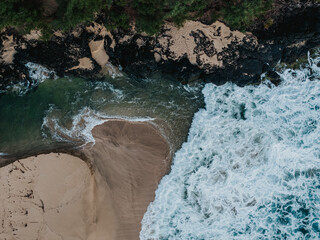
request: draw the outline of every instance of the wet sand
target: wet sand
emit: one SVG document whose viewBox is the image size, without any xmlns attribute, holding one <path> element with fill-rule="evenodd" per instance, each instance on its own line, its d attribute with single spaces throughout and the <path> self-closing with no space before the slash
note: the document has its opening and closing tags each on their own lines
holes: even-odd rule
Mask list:
<svg viewBox="0 0 320 240">
<path fill-rule="evenodd" d="M 142 218 L 149 204 L 154 198 L 154 193 L 161 178 L 168 170 L 171 161 L 168 143 L 151 124 L 140 122 L 131 122 L 120 120 L 112 120 L 93 128 L 93 135 L 96 141 L 94 146 L 88 145 L 76 155 L 82 155 L 85 160 L 68 154 L 50 153 L 21 159 L 0 169 L 0 239 L 21 239 L 25 240 L 42 239 L 88 239 L 93 240 L 108 239 L 139 239 Z"/>
</svg>

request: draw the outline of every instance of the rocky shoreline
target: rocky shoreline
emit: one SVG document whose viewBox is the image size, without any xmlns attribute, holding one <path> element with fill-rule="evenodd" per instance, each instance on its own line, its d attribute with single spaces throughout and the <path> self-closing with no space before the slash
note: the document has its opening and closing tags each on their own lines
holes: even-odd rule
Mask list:
<svg viewBox="0 0 320 240">
<path fill-rule="evenodd" d="M 11 28 L 4 30 L 0 33 L 0 92 L 5 90 L 11 85 L 18 83 L 32 85 L 33 80 L 26 65 L 29 62 L 39 64 L 50 71 L 54 71 L 57 76 L 75 76 L 95 79 L 103 75 L 117 75 L 121 71 L 131 76 L 139 78 L 145 78 L 156 72 L 172 75 L 184 84 L 198 80 L 206 82 L 212 82 L 219 85 L 229 81 L 233 82 L 240 86 L 259 83 L 262 73 L 278 78 L 272 69 L 279 61 L 291 63 L 303 55 L 311 48 L 319 46 L 320 40 L 320 3 L 311 3 L 304 5 L 287 5 L 272 17 L 277 20 L 266 29 L 263 18 L 246 33 L 231 29 L 222 22 L 218 21 L 209 24 L 204 21 L 186 21 L 183 27 L 179 28 L 170 23 L 166 23 L 158 36 L 149 36 L 143 33 L 138 33 L 133 27 L 128 31 L 121 30 L 107 31 L 99 18 L 89 25 L 83 25 L 67 33 L 56 32 L 49 41 L 43 41 L 39 39 L 40 34 L 36 31 L 24 36 L 20 35 L 16 30 Z"/>
</svg>

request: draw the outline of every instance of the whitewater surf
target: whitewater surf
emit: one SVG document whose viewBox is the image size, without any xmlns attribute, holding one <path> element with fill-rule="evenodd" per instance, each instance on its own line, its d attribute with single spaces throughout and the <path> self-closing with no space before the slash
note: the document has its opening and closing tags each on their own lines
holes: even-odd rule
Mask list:
<svg viewBox="0 0 320 240">
<path fill-rule="evenodd" d="M 279 72 L 282 82 L 278 87 L 268 81 L 258 86 L 247 86 L 242 88 L 230 83 L 218 87 L 208 83 L 203 90 L 206 107 L 195 114 L 189 133 L 187 142 L 175 154 L 170 174 L 163 178 L 156 192 L 155 201 L 150 204 L 142 222 L 141 239 L 302 239 L 320 239 L 320 200 L 320 127 L 319 123 L 320 115 L 319 48 L 309 58 L 309 63 L 299 70 L 285 69 Z"/>
</svg>

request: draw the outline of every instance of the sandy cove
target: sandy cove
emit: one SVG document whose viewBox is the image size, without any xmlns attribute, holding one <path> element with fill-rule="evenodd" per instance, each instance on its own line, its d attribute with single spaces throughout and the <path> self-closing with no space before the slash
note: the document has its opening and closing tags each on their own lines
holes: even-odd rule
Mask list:
<svg viewBox="0 0 320 240">
<path fill-rule="evenodd" d="M 149 204 L 154 198 L 154 194 L 161 177 L 168 172 L 171 158 L 168 143 L 153 125 L 145 122 L 131 122 L 120 120 L 111 120 L 94 128 L 92 132 L 96 142 L 94 146 L 79 150 L 86 160 L 64 153 L 50 153 L 21 159 L 0 169 L 0 239 L 7 240 L 32 240 L 37 239 L 54 240 L 69 239 L 67 240 L 83 239 L 90 240 L 139 239 L 142 218 Z"/>
</svg>

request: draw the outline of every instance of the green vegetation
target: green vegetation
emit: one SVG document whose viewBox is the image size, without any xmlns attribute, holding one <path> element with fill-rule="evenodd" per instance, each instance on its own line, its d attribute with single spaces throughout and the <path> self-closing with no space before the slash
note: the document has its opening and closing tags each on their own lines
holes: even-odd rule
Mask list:
<svg viewBox="0 0 320 240">
<path fill-rule="evenodd" d="M 193 19 L 202 15 L 204 11 L 209 5 L 210 1 L 202 0 L 182 0 L 178 1 L 168 0 L 153 1 L 147 0 L 137 0 L 133 2 L 133 6 L 137 13 L 137 19 L 136 23 L 139 30 L 144 31 L 150 34 L 155 34 L 160 30 L 161 26 L 165 20 L 173 21 L 176 25 L 181 26 L 185 20 L 189 19 Z M 195 14 L 195 16 L 191 16 L 191 12 Z"/>
<path fill-rule="evenodd" d="M 37 7 L 37 1 L 11 0 L 4 0 L 0 2 L 0 29 L 1 29 L 7 26 L 24 26 L 25 30 L 31 29 L 37 26 L 41 26 L 42 18 Z"/>
<path fill-rule="evenodd" d="M 2 0 L 0 3 L 0 29 L 9 26 L 13 26 L 24 32 L 37 28 L 42 29 L 46 36 L 58 29 L 66 31 L 78 24 L 93 21 L 98 15 L 102 16 L 104 23 L 108 29 L 122 28 L 126 29 L 130 26 L 130 22 L 135 22 L 138 30 L 146 32 L 151 35 L 158 33 L 164 21 L 171 21 L 180 27 L 186 19 L 197 19 L 206 14 L 206 21 L 213 21 L 217 19 L 221 19 L 234 28 L 244 30 L 254 22 L 259 17 L 272 7 L 272 0 L 165 0 L 56 0 L 56 4 L 52 4 L 53 0 Z"/>
<path fill-rule="evenodd" d="M 53 14 L 48 16 L 43 13 L 49 10 L 45 8 L 54 8 L 54 6 L 46 5 L 44 4 L 45 0 L 2 0 L 0 3 L 0 29 L 10 26 L 15 27 L 19 30 L 24 33 L 28 32 L 32 29 L 41 29 L 45 38 L 50 36 L 54 30 L 60 29 L 61 30 L 67 30 L 80 23 L 86 22 L 94 20 L 94 13 L 100 12 L 100 9 L 106 8 L 113 1 L 97 0 L 57 0 L 56 6 L 60 6 L 55 9 Z"/>
<path fill-rule="evenodd" d="M 56 13 L 56 21 L 51 22 L 56 26 L 65 30 L 71 28 L 80 23 L 92 21 L 94 18 L 94 14 L 100 12 L 100 10 L 106 8 L 112 4 L 112 0 L 107 1 L 103 0 L 58 0 L 59 7 Z"/>
<path fill-rule="evenodd" d="M 272 7 L 272 0 L 260 1 L 262 0 L 243 0 L 241 4 L 237 4 L 232 0 L 227 0 L 225 1 L 228 6 L 229 7 L 223 8 L 221 12 L 224 20 L 226 22 L 231 26 L 238 29 L 243 30 L 249 25 L 258 17 L 262 15 L 268 10 Z"/>
</svg>

